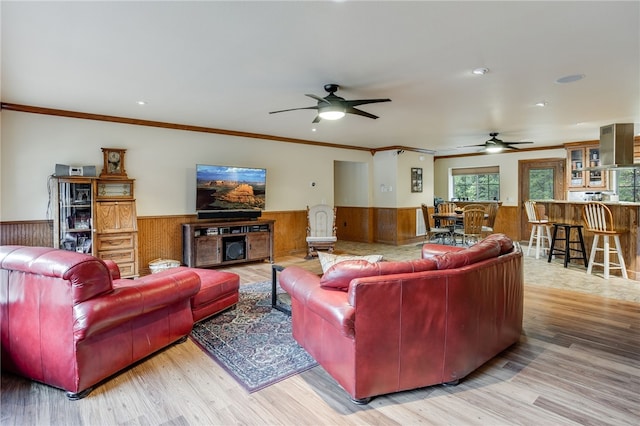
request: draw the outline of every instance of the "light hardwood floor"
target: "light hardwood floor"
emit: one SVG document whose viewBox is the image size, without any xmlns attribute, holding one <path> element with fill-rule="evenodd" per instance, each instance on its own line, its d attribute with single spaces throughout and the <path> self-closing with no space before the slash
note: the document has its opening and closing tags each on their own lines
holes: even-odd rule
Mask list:
<svg viewBox="0 0 640 426">
<path fill-rule="evenodd" d="M 639 425 L 640 419 L 640 304 L 561 289 L 526 285 L 524 331 L 521 341 L 474 372 L 455 387 L 436 386 L 378 397 L 365 407 L 352 404 L 347 395 L 320 366 L 254 393 L 250 395 L 190 340 L 170 347 L 116 376 L 98 387 L 84 400 L 69 402 L 62 391 L 3 373 L 1 385 L 1 425 L 230 425 L 234 424 L 313 425 L 404 425 L 415 424 L 440 425 Z M 271 279 L 271 266 L 267 263 L 256 263 L 229 269 L 241 275 L 242 284 Z M 276 261 L 281 264 L 305 264 L 301 257 L 286 257 Z M 535 274 L 535 268 L 543 268 L 547 263 L 525 264 L 525 274 Z"/>
</svg>

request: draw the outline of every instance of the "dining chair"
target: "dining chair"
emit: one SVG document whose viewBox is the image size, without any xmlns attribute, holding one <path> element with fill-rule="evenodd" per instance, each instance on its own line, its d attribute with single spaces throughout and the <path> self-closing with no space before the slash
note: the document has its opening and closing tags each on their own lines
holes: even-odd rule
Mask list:
<svg viewBox="0 0 640 426">
<path fill-rule="evenodd" d="M 589 202 L 583 208 L 583 218 L 586 225 L 586 230 L 592 232 L 594 236 L 586 274 L 591 274 L 594 265 L 603 266 L 604 270 L 604 278 L 609 279 L 610 273 L 610 269 L 620 269 L 623 277 L 628 280 L 625 262 L 622 253 L 620 241 L 620 235 L 624 233 L 615 230 L 615 224 L 611 210 L 605 204 L 598 202 Z M 603 262 L 598 262 L 595 261 L 596 252 L 603 252 Z M 615 244 L 615 249 L 610 249 L 609 237 L 613 237 Z M 618 261 L 617 263 L 610 261 L 610 255 L 616 253 Z M 603 240 L 603 246 L 601 249 L 598 244 L 601 236 Z"/>
<path fill-rule="evenodd" d="M 462 245 L 470 245 L 472 240 L 475 244 L 482 239 L 482 227 L 485 220 L 486 211 L 483 206 L 477 207 L 472 205 L 466 206 L 463 212 L 463 228 L 454 230 L 454 234 L 461 237 Z"/>
<path fill-rule="evenodd" d="M 550 248 L 552 239 L 551 234 L 551 225 L 545 215 L 539 208 L 544 206 L 539 206 L 533 201 L 529 200 L 524 202 L 524 204 L 528 219 L 528 223 L 532 225 L 527 254 L 528 257 L 532 248 L 534 237 L 536 241 L 536 245 L 535 258 L 539 260 L 541 251 L 544 252 Z M 547 245 L 545 249 L 545 239 L 547 241 Z"/>
<path fill-rule="evenodd" d="M 488 204 L 485 208 L 488 216 L 485 223 L 482 228 L 482 234 L 484 238 L 490 234 L 494 233 L 494 226 L 497 214 L 499 207 L 499 203 L 493 202 Z"/>
<path fill-rule="evenodd" d="M 456 214 L 457 205 L 451 202 L 446 202 L 438 205 L 438 214 Z M 447 227 L 451 229 L 455 228 L 455 220 L 449 219 L 440 219 L 440 227 Z"/>
<path fill-rule="evenodd" d="M 433 227 L 433 229 L 430 225 L 428 206 L 425 204 L 421 204 L 425 227 L 425 232 L 424 241 L 425 243 L 434 239 L 440 239 L 444 245 L 446 236 L 451 236 L 451 232 L 449 228 Z"/>
</svg>

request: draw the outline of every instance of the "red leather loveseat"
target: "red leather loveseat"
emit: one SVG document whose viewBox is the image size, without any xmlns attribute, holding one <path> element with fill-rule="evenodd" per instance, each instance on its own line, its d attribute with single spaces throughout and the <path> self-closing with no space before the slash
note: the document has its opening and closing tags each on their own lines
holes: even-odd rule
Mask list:
<svg viewBox="0 0 640 426">
<path fill-rule="evenodd" d="M 355 403 L 368 403 L 373 396 L 444 383 L 455 383 L 520 339 L 522 328 L 523 302 L 523 271 L 521 250 L 505 235 L 493 234 L 470 248 L 465 248 L 428 244 L 423 247 L 422 258 L 410 261 L 370 263 L 362 259 L 337 263 L 320 277 L 293 265 L 280 273 L 280 286 L 291 295 L 293 336 L 346 391 Z"/>
<path fill-rule="evenodd" d="M 105 262 L 89 255 L 43 247 L 0 246 L 0 327 L 2 369 L 67 391 L 68 399 L 78 399 L 87 395 L 97 383 L 141 359 L 185 337 L 191 332 L 194 320 L 190 301 L 200 290 L 200 277 L 190 270 L 167 271 L 134 280 L 119 279 L 119 270 L 113 262 Z"/>
</svg>

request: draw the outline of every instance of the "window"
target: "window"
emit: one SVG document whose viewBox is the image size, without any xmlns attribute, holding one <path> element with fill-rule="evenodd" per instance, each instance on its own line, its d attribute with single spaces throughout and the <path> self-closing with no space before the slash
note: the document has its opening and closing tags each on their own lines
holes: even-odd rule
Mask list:
<svg viewBox="0 0 640 426">
<path fill-rule="evenodd" d="M 498 165 L 490 167 L 486 167 L 455 169 L 452 170 L 453 182 L 453 197 L 462 200 L 481 201 L 500 200 L 500 178 Z"/>
<path fill-rule="evenodd" d="M 634 169 L 629 169 L 619 170 L 617 173 L 617 185 L 616 192 L 619 196 L 619 200 L 621 201 L 640 202 L 640 169 L 636 168 Z"/>
<path fill-rule="evenodd" d="M 546 168 L 544 169 L 531 169 L 529 172 L 529 199 L 538 200 L 545 200 L 554 199 L 554 168 Z"/>
</svg>

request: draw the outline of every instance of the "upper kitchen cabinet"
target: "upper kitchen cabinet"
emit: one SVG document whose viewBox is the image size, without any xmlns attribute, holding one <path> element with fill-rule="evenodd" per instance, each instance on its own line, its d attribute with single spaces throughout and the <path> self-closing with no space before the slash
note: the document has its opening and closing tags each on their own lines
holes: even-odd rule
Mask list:
<svg viewBox="0 0 640 426">
<path fill-rule="evenodd" d="M 607 174 L 605 170 L 583 170 L 586 169 L 601 166 L 600 147 L 598 141 L 587 143 L 576 143 L 566 144 L 567 154 L 567 186 L 569 190 L 580 190 L 607 189 Z"/>
</svg>

